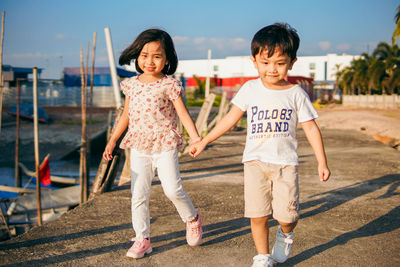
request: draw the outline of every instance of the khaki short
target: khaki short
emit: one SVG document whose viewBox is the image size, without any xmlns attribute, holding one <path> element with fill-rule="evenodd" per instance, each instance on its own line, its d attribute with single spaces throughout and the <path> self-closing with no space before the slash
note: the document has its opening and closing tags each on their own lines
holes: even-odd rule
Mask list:
<svg viewBox="0 0 400 267">
<path fill-rule="evenodd" d="M 262 217 L 273 214 L 273 218 L 281 222 L 292 223 L 298 220 L 299 216 L 299 192 L 297 166 L 293 165 L 283 165 L 261 162 L 257 160 L 244 162 L 244 188 L 245 210 L 245 217 L 253 218 Z"/>
</svg>

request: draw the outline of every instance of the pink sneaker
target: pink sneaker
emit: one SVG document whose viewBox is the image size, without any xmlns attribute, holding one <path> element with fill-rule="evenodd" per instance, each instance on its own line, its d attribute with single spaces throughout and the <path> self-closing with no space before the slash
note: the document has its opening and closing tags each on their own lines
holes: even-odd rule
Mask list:
<svg viewBox="0 0 400 267">
<path fill-rule="evenodd" d="M 145 238 L 141 240 L 139 240 L 135 238 L 134 240 L 133 238 L 134 243 L 127 253 L 126 256 L 131 257 L 136 259 L 141 258 L 146 254 L 148 254 L 152 252 L 152 250 L 149 238 Z"/>
<path fill-rule="evenodd" d="M 186 231 L 186 235 L 187 243 L 191 246 L 196 246 L 200 244 L 202 237 L 202 226 L 201 228 L 202 223 L 200 215 L 200 214 L 197 210 L 197 221 L 193 222 L 188 221 L 187 224 Z"/>
</svg>

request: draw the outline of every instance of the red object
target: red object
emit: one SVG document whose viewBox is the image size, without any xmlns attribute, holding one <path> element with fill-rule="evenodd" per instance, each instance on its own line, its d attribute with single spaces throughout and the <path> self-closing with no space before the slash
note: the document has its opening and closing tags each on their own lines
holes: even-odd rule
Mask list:
<svg viewBox="0 0 400 267">
<path fill-rule="evenodd" d="M 46 186 L 51 184 L 50 174 L 49 159 L 49 154 L 48 157 L 47 155 L 41 164 L 40 167 L 40 183 L 41 181 L 43 185 Z"/>
</svg>

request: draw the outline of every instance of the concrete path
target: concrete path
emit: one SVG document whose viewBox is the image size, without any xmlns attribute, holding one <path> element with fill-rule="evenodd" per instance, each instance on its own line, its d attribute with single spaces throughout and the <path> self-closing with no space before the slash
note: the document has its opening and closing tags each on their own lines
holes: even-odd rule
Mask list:
<svg viewBox="0 0 400 267">
<path fill-rule="evenodd" d="M 143 259 L 135 260 L 127 258 L 125 254 L 131 244 L 130 240 L 133 236 L 130 214 L 130 193 L 129 186 L 120 187 L 72 210 L 57 220 L 32 229 L 27 233 L 0 245 L 0 266 L 235 266 L 251 266 L 253 257 L 256 253 L 251 236 L 249 220 L 243 217 L 243 186 L 241 156 L 246 135 L 243 131 L 229 133 L 212 144 L 198 159 L 194 160 L 187 156 L 181 157 L 181 167 L 184 187 L 203 217 L 204 242 L 198 247 L 189 247 L 185 240 L 185 227 L 173 206 L 164 195 L 158 179 L 154 179 L 151 203 L 151 237 L 153 253 Z M 285 263 L 276 266 L 400 266 L 400 169 L 400 152 L 375 141 L 371 137 L 352 131 L 324 130 L 323 134 L 330 168 L 333 174 L 330 182 L 320 183 L 317 177 L 316 161 L 303 133 L 299 130 L 300 182 L 302 217 L 295 231 L 295 241 L 291 258 Z M 270 226 L 271 247 L 274 241 L 277 224 L 271 219 Z"/>
</svg>

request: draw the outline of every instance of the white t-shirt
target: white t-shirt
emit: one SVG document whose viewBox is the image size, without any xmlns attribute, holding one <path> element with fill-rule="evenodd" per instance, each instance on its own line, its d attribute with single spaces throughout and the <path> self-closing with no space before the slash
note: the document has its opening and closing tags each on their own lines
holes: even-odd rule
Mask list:
<svg viewBox="0 0 400 267">
<path fill-rule="evenodd" d="M 242 162 L 257 160 L 276 164 L 293 165 L 298 165 L 296 130 L 298 122 L 304 122 L 315 119 L 318 115 L 311 102 L 307 94 L 300 86 L 296 85 L 288 89 L 282 90 L 274 90 L 266 88 L 262 83 L 261 78 L 246 82 L 232 100 L 232 103 L 242 110 L 247 112 L 247 131 L 246 144 Z"/>
</svg>

